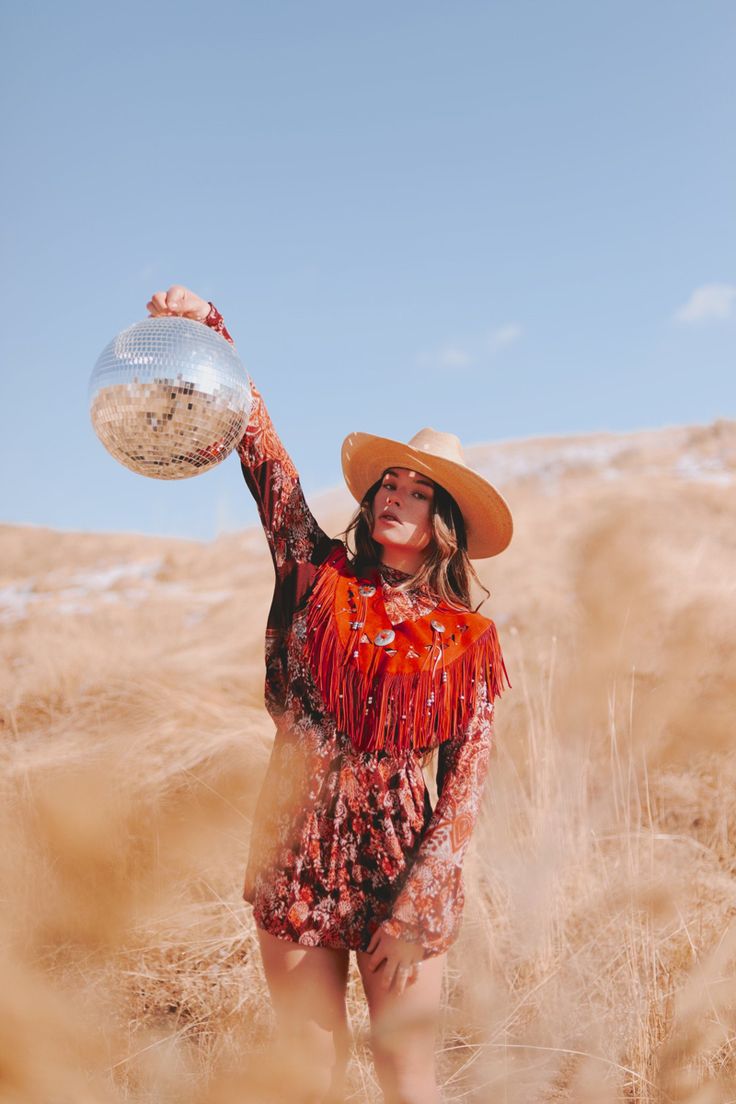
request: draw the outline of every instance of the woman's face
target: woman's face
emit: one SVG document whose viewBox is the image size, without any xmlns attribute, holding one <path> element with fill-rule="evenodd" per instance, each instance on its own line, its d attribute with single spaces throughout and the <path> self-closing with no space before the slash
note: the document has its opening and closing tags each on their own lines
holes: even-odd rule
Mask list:
<svg viewBox="0 0 736 1104">
<path fill-rule="evenodd" d="M 432 540 L 432 527 L 431 520 L 434 485 L 431 480 L 408 468 L 389 468 L 384 474 L 379 488 L 374 495 L 373 504 L 374 523 L 372 538 L 387 549 L 409 553 L 419 553 L 427 549 Z"/>
</svg>

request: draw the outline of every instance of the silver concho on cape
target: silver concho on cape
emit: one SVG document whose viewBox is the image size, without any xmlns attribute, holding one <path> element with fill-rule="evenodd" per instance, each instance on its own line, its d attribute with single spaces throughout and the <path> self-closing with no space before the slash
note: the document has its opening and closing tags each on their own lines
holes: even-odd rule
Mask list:
<svg viewBox="0 0 736 1104">
<path fill-rule="evenodd" d="M 195 476 L 220 463 L 236 447 L 246 428 L 252 404 L 252 395 L 245 368 L 231 343 L 203 323 L 176 316 L 161 316 L 137 322 L 117 334 L 99 355 L 88 385 L 91 423 L 102 444 L 117 461 L 136 473 L 160 479 L 179 479 Z"/>
</svg>

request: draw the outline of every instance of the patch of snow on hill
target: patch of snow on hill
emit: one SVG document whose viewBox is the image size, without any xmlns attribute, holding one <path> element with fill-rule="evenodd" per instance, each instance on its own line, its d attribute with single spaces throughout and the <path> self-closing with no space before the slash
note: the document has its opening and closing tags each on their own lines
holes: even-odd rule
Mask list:
<svg viewBox="0 0 736 1104">
<path fill-rule="evenodd" d="M 468 451 L 470 466 L 499 486 L 516 482 L 534 481 L 549 493 L 556 489 L 562 478 L 586 474 L 609 481 L 634 473 L 638 475 L 668 475 L 690 480 L 728 485 L 736 478 L 735 433 L 728 422 L 708 427 L 676 427 L 611 436 L 586 436 L 558 439 L 533 439 L 472 446 Z"/>
<path fill-rule="evenodd" d="M 153 560 L 125 562 L 69 575 L 57 570 L 38 578 L 34 578 L 0 588 L 0 623 L 13 623 L 28 618 L 32 606 L 34 612 L 67 615 L 88 615 L 106 605 L 135 605 L 150 599 L 175 601 L 183 605 L 207 606 L 225 601 L 231 596 L 229 591 L 193 591 L 183 583 L 155 581 L 163 565 L 163 558 Z"/>
<path fill-rule="evenodd" d="M 720 485 L 727 485 L 733 482 L 734 474 L 726 465 L 721 457 L 713 456 L 698 456 L 691 453 L 685 453 L 677 461 L 674 467 L 677 474 L 684 479 L 714 483 Z"/>
<path fill-rule="evenodd" d="M 13 584 L 0 588 L 0 624 L 24 619 L 28 613 L 28 607 L 34 599 L 32 582 L 27 582 L 20 584 Z"/>
<path fill-rule="evenodd" d="M 470 463 L 479 473 L 492 480 L 502 483 L 533 479 L 545 482 L 558 479 L 576 470 L 596 470 L 600 472 L 607 470 L 612 461 L 631 448 L 627 440 L 600 441 L 569 442 L 556 446 L 546 442 L 542 446 L 537 442 L 531 442 L 527 445 L 501 446 L 490 456 L 486 455 L 476 464 Z"/>
</svg>

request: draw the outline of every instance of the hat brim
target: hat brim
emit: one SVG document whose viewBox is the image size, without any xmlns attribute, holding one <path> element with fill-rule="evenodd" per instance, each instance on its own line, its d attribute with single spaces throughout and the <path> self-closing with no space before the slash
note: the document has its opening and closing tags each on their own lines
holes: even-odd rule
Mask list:
<svg viewBox="0 0 736 1104">
<path fill-rule="evenodd" d="M 489 558 L 505 550 L 510 542 L 513 532 L 512 514 L 504 498 L 494 486 L 472 469 L 454 461 L 421 451 L 401 442 L 369 434 L 357 432 L 348 435 L 343 442 L 341 453 L 343 475 L 350 492 L 359 503 L 368 489 L 380 479 L 387 467 L 405 467 L 422 473 L 443 487 L 456 501 L 464 519 L 467 534 L 468 556 L 472 559 Z"/>
</svg>

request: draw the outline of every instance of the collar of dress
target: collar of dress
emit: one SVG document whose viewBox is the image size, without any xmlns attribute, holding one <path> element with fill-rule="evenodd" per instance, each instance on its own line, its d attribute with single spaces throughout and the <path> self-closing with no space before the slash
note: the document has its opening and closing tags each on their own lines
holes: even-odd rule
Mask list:
<svg viewBox="0 0 736 1104">
<path fill-rule="evenodd" d="M 475 711 L 479 689 L 483 682 L 490 702 L 502 692 L 504 679 L 510 688 L 495 625 L 487 617 L 440 602 L 430 612 L 392 625 L 384 602 L 382 584 L 386 567 L 357 578 L 349 565 L 345 545 L 337 545 L 319 568 L 307 604 L 307 628 L 306 651 L 314 679 L 339 729 L 346 732 L 357 749 L 367 751 L 382 749 L 398 752 L 410 749 L 424 750 L 450 739 L 463 729 Z"/>
</svg>

